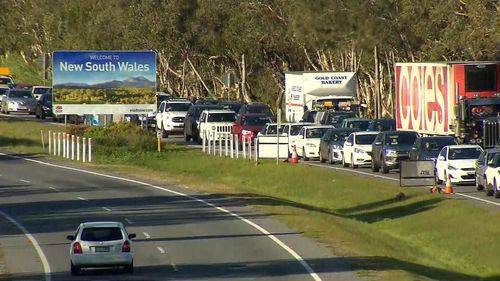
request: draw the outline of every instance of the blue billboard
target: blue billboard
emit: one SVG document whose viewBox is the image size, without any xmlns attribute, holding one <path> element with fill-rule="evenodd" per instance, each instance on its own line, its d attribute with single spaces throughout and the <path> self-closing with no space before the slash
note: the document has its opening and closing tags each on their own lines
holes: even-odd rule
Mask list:
<svg viewBox="0 0 500 281">
<path fill-rule="evenodd" d="M 53 101 L 55 114 L 111 114 L 115 113 L 128 114 L 143 114 L 154 111 L 156 84 L 156 53 L 152 51 L 55 51 L 53 55 Z"/>
</svg>

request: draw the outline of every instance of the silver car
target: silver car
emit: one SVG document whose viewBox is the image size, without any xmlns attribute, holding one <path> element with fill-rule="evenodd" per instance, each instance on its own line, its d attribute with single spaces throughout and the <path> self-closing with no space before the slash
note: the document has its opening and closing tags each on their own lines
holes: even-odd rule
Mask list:
<svg viewBox="0 0 500 281">
<path fill-rule="evenodd" d="M 76 275 L 80 274 L 82 268 L 91 267 L 124 267 L 125 271 L 132 274 L 134 269 L 133 262 L 133 254 L 131 248 L 131 239 L 135 238 L 136 234 L 128 234 L 122 223 L 118 222 L 87 222 L 80 224 L 74 235 L 68 235 L 67 239 L 71 241 L 70 251 L 71 267 L 71 274 Z"/>
<path fill-rule="evenodd" d="M 6 95 L 2 100 L 1 111 L 4 113 L 8 114 L 11 112 L 15 112 L 28 113 L 31 115 L 35 115 L 36 104 L 36 100 L 32 94 L 31 91 L 27 90 L 14 89 L 10 89 Z"/>
</svg>

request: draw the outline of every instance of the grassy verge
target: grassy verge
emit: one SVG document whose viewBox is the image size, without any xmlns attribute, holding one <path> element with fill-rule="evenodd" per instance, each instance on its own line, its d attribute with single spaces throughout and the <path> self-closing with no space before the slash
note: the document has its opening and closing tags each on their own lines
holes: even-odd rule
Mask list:
<svg viewBox="0 0 500 281">
<path fill-rule="evenodd" d="M 10 53 L 5 56 L 0 56 L 0 66 L 6 66 L 10 68 L 12 77 L 16 83 L 39 85 L 44 85 L 43 76 L 43 66 L 41 62 L 37 63 L 32 61 L 26 62 L 23 59 L 20 54 L 14 53 Z M 50 81 L 46 82 L 50 84 Z"/>
<path fill-rule="evenodd" d="M 495 219 L 498 214 L 498 210 L 441 195 L 430 194 L 425 190 L 400 188 L 397 183 L 349 173 L 299 165 L 282 164 L 278 166 L 272 161 L 261 161 L 259 165 L 243 160 L 234 160 L 208 156 L 199 151 L 177 146 L 169 146 L 160 153 L 151 152 L 154 146 L 154 137 L 124 126 L 115 132 L 99 128 L 84 133 L 93 137 L 95 150 L 94 159 L 99 168 L 182 183 L 202 191 L 231 197 L 249 204 L 266 213 L 275 214 L 291 227 L 328 245 L 334 253 L 342 257 L 367 280 L 496 280 L 500 278 L 500 269 L 496 264 L 500 247 L 496 237 L 500 231 L 500 221 Z M 0 147 L 16 152 L 40 153 L 40 124 L 8 122 L 0 122 L 0 136 L 11 135 L 7 141 L 0 138 Z"/>
</svg>

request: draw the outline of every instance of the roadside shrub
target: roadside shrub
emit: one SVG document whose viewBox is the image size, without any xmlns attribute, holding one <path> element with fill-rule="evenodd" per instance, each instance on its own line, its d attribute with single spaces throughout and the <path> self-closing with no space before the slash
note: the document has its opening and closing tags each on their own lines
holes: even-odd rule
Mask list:
<svg viewBox="0 0 500 281">
<path fill-rule="evenodd" d="M 88 138 L 92 138 L 92 142 L 95 149 L 96 153 L 108 153 L 111 155 L 116 155 L 117 151 L 128 152 L 150 151 L 155 149 L 156 145 L 156 139 L 155 134 L 145 129 L 129 123 L 114 123 L 106 127 L 101 126 L 95 127 L 88 127 L 85 129 L 84 136 Z"/>
</svg>

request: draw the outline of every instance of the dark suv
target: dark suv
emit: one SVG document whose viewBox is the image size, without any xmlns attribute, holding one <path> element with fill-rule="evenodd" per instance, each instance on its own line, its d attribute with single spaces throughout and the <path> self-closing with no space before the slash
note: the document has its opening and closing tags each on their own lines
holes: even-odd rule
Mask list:
<svg viewBox="0 0 500 281">
<path fill-rule="evenodd" d="M 437 158 L 441 150 L 444 146 L 451 145 L 456 145 L 457 143 L 453 136 L 433 136 L 431 137 L 421 137 L 417 139 L 411 149 L 409 156 L 409 160 L 430 160 L 435 161 Z"/>
<path fill-rule="evenodd" d="M 260 102 L 252 102 L 250 103 L 244 104 L 241 106 L 238 114 L 240 115 L 249 114 L 264 114 L 271 118 L 275 117 L 271 109 L 267 104 Z"/>
<path fill-rule="evenodd" d="M 190 106 L 184 119 L 184 138 L 187 142 L 191 139 L 196 142 L 199 136 L 199 129 L 198 124 L 200 115 L 203 110 L 212 109 L 223 109 L 223 105 L 205 104 L 197 104 Z"/>
<path fill-rule="evenodd" d="M 391 169 L 395 169 L 399 168 L 400 161 L 409 159 L 409 152 L 419 135 L 413 131 L 382 131 L 384 132 L 379 132 L 372 145 L 372 171 L 376 172 L 380 170 L 384 174 L 388 173 Z"/>
</svg>

